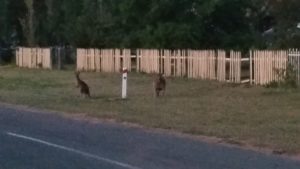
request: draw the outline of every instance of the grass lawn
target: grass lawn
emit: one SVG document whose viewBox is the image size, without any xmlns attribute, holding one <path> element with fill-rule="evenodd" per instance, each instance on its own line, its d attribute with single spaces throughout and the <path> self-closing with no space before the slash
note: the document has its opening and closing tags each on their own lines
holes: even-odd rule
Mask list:
<svg viewBox="0 0 300 169">
<path fill-rule="evenodd" d="M 118 121 L 124 121 L 143 125 L 147 127 L 156 128 L 172 129 L 176 131 L 198 135 L 213 136 L 261 147 L 265 147 L 284 150 L 290 153 L 300 153 L 300 91 L 296 90 L 291 90 L 287 91 L 276 89 L 267 89 L 260 87 L 247 87 L 220 83 L 212 81 L 191 80 L 176 78 L 167 78 L 168 87 L 165 97 L 157 98 L 153 98 L 152 81 L 152 76 L 143 74 L 129 73 L 129 99 L 125 101 L 120 100 L 121 74 L 85 73 L 81 73 L 81 78 L 89 84 L 93 99 L 88 99 L 80 98 L 79 90 L 76 86 L 74 71 L 70 70 L 62 71 L 33 70 L 21 69 L 10 66 L 5 67 L 0 67 L 0 101 L 9 103 L 26 105 L 39 108 L 61 111 L 71 113 L 84 113 L 94 117 L 114 119 Z"/>
</svg>

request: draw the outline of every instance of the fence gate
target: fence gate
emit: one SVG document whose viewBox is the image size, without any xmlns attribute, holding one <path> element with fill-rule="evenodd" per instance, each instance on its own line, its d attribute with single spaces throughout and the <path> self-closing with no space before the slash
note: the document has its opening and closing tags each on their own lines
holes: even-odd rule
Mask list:
<svg viewBox="0 0 300 169">
<path fill-rule="evenodd" d="M 300 83 L 300 51 L 297 49 L 291 49 L 290 51 L 289 49 L 288 56 L 288 62 L 292 67 L 296 74 L 297 82 L 299 85 Z"/>
<path fill-rule="evenodd" d="M 228 82 L 233 83 L 240 83 L 241 81 L 241 52 L 231 51 L 230 52 L 230 56 L 229 60 L 228 58 L 230 67 L 229 70 L 229 77 Z"/>
</svg>

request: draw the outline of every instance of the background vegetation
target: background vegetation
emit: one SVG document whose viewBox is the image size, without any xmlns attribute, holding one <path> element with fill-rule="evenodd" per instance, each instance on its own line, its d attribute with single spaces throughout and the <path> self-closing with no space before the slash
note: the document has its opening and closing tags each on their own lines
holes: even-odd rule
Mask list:
<svg viewBox="0 0 300 169">
<path fill-rule="evenodd" d="M 300 29 L 297 29 L 297 25 L 300 20 L 300 1 L 295 0 L 183 0 L 71 0 L 0 0 L 0 38 L 2 42 L 13 44 L 35 46 L 64 45 L 69 44 L 78 47 L 98 47 L 155 48 L 221 48 L 228 49 L 271 48 L 288 48 L 300 46 Z"/>
</svg>

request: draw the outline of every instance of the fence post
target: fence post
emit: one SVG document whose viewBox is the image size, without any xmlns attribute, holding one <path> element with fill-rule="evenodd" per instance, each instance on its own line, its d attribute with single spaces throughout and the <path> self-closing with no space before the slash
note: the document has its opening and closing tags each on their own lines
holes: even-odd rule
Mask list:
<svg viewBox="0 0 300 169">
<path fill-rule="evenodd" d="M 127 76 L 128 72 L 127 68 L 124 67 L 122 73 L 122 99 L 126 99 L 127 97 Z"/>
<path fill-rule="evenodd" d="M 64 48 L 62 47 L 59 47 L 55 48 L 57 60 L 57 69 L 59 70 L 63 69 L 63 59 L 65 56 L 64 57 L 65 53 Z"/>
<path fill-rule="evenodd" d="M 254 84 L 253 83 L 253 52 L 251 49 L 249 53 L 250 61 L 250 85 Z"/>
</svg>

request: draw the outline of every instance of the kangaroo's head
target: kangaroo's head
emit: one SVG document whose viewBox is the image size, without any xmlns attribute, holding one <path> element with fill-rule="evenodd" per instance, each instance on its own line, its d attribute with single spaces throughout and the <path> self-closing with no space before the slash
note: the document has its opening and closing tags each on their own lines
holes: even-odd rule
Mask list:
<svg viewBox="0 0 300 169">
<path fill-rule="evenodd" d="M 158 76 L 159 79 L 164 79 L 164 75 L 161 73 L 159 73 Z"/>
<path fill-rule="evenodd" d="M 80 72 L 79 71 L 75 71 L 75 75 L 78 79 L 79 78 Z"/>
</svg>

